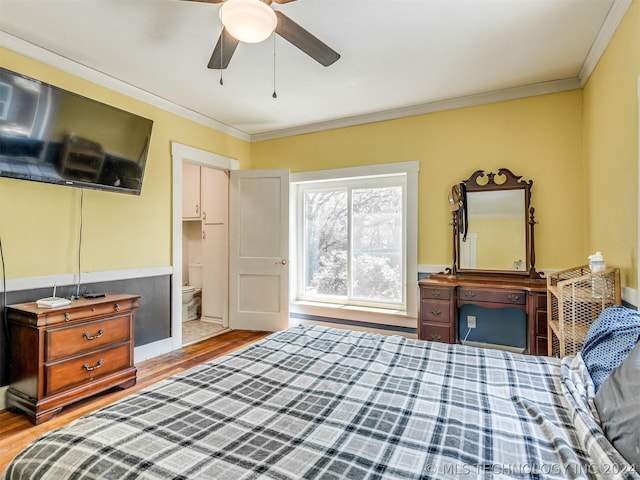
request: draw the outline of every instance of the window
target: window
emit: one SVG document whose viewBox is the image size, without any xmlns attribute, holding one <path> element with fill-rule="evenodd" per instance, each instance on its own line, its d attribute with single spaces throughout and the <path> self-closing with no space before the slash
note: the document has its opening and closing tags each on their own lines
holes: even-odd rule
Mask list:
<svg viewBox="0 0 640 480">
<path fill-rule="evenodd" d="M 12 98 L 13 90 L 13 86 L 3 82 L 0 82 L 0 120 L 7 120 Z"/>
<path fill-rule="evenodd" d="M 368 307 L 375 307 L 406 311 L 408 269 L 415 275 L 415 268 L 408 268 L 408 250 L 416 249 L 413 241 L 408 241 L 408 231 L 414 232 L 416 228 L 408 228 L 408 175 L 404 172 L 365 176 L 334 177 L 342 171 L 338 170 L 329 178 L 295 182 L 294 195 L 295 248 L 297 277 L 295 282 L 296 300 Z M 361 173 L 362 169 L 344 169 L 345 173 Z M 414 251 L 411 261 L 417 264 Z M 303 178 L 310 174 L 297 174 Z"/>
</svg>

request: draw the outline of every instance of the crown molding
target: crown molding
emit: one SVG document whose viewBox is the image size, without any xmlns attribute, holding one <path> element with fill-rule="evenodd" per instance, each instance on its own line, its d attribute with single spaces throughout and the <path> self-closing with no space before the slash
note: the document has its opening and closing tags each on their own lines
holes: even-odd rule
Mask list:
<svg viewBox="0 0 640 480">
<path fill-rule="evenodd" d="M 614 0 L 612 5 L 590 50 L 582 66 L 578 76 L 580 80 L 580 87 L 584 87 L 597 65 L 606 48 L 629 8 L 634 0 Z"/>
<path fill-rule="evenodd" d="M 151 93 L 57 54 L 0 30 L 0 45 L 21 54 L 152 105 L 245 141 L 254 142 L 280 138 L 391 120 L 437 112 L 566 91 L 581 88 L 585 85 L 630 6 L 634 0 L 614 0 L 605 20 L 576 78 L 562 79 L 438 101 L 413 106 L 338 119 L 254 134 L 249 134 Z"/>
<path fill-rule="evenodd" d="M 582 88 L 577 77 L 546 82 L 455 98 L 369 114 L 349 117 L 268 132 L 251 135 L 251 142 L 261 141 L 334 129 L 354 126 L 397 119 L 413 116 L 498 102 L 518 99 L 528 97 L 555 93 Z"/>
<path fill-rule="evenodd" d="M 250 136 L 244 132 L 156 95 L 80 63 L 76 62 L 51 51 L 0 30 L 0 46 L 74 75 L 97 84 L 180 116 L 234 137 L 250 142 Z"/>
</svg>

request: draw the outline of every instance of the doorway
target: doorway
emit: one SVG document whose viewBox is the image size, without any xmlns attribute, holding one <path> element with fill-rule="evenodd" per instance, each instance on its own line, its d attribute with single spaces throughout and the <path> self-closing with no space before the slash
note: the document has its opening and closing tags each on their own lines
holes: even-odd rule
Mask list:
<svg viewBox="0 0 640 480">
<path fill-rule="evenodd" d="M 198 342 L 227 330 L 229 326 L 228 310 L 229 288 L 229 176 L 227 171 L 184 161 L 183 166 L 182 262 L 182 328 L 183 346 Z"/>
<path fill-rule="evenodd" d="M 173 242 L 172 255 L 173 263 L 172 304 L 171 336 L 173 349 L 181 348 L 185 344 L 199 340 L 188 330 L 195 330 L 194 335 L 198 335 L 201 340 L 202 330 L 195 323 L 183 331 L 183 292 L 182 288 L 185 282 L 189 280 L 188 275 L 189 263 L 185 264 L 185 238 L 183 227 L 183 164 L 193 164 L 204 168 L 227 172 L 239 169 L 239 162 L 233 159 L 177 143 L 172 141 L 173 175 L 173 211 L 172 234 Z M 215 227 L 207 224 L 214 218 L 210 216 L 208 220 L 200 218 L 198 222 L 198 235 L 202 230 L 203 236 L 207 236 L 208 231 L 215 232 L 209 234 L 214 236 L 219 234 Z M 211 259 L 203 251 L 200 261 L 204 264 Z M 201 325 L 205 327 L 206 336 L 213 335 L 211 326 Z M 220 322 L 217 332 L 225 331 L 228 326 Z M 215 324 L 214 320 L 217 314 L 210 315 L 209 323 Z M 225 272 L 223 280 L 228 285 L 228 276 Z M 228 309 L 228 302 L 224 301 L 224 308 Z M 228 323 L 228 314 L 222 315 Z M 188 226 L 189 230 L 193 228 L 193 224 Z M 215 265 L 209 268 L 216 268 Z"/>
</svg>

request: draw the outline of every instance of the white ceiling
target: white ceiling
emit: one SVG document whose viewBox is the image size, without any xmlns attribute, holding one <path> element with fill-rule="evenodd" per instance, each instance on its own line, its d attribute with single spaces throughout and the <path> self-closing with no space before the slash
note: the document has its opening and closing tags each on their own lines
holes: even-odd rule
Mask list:
<svg viewBox="0 0 640 480">
<path fill-rule="evenodd" d="M 274 87 L 274 39 L 258 44 L 240 44 L 227 70 L 223 74 L 224 86 L 219 85 L 220 72 L 206 67 L 221 29 L 218 5 L 178 0 L 0 0 L 0 45 L 48 59 L 61 57 L 59 65 L 75 65 L 70 60 L 98 72 L 114 86 L 136 87 L 165 106 L 206 120 L 241 137 L 260 139 L 418 113 L 456 104 L 461 98 L 476 103 L 490 100 L 498 91 L 512 97 L 579 87 L 586 79 L 631 0 L 301 0 L 272 7 L 280 10 L 341 54 L 341 59 L 325 68 L 278 36 L 275 43 L 276 55 L 275 84 L 278 98 L 271 98 Z"/>
</svg>

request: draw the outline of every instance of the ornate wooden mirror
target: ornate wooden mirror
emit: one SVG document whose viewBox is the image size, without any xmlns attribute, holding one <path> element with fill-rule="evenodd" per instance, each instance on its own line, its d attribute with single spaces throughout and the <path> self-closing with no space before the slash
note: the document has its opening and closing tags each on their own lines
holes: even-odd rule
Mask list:
<svg viewBox="0 0 640 480">
<path fill-rule="evenodd" d="M 477 170 L 469 178 L 454 186 L 450 197 L 453 219 L 453 273 L 497 273 L 534 278 L 541 277 L 535 270 L 534 231 L 534 208 L 530 206 L 532 180 L 524 180 L 504 167 L 494 173 Z"/>
</svg>

